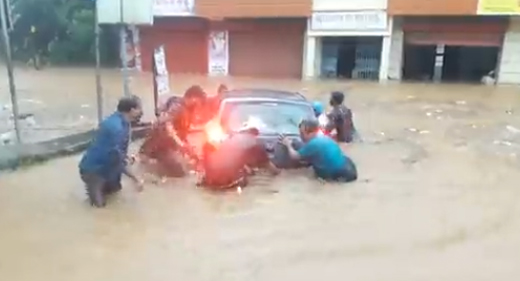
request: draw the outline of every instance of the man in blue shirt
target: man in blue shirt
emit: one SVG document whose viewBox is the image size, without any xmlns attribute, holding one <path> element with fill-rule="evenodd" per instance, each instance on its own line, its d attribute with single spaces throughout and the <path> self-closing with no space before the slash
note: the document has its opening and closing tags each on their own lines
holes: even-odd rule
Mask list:
<svg viewBox="0 0 520 281">
<path fill-rule="evenodd" d="M 121 98 L 117 107 L 117 111 L 105 119 L 100 125 L 96 135 L 79 163 L 79 169 L 81 178 L 86 185 L 87 191 L 91 205 L 98 207 L 104 207 L 106 204 L 106 196 L 121 190 L 121 175 L 125 174 L 133 180 L 137 185 L 138 190 L 142 191 L 142 181 L 137 178 L 128 168 L 128 158 L 127 154 L 131 129 L 131 122 L 138 120 L 142 115 L 141 100 L 135 96 Z"/>
<path fill-rule="evenodd" d="M 290 139 L 283 137 L 281 139 L 282 143 L 287 147 L 290 157 L 295 160 L 303 160 L 311 164 L 317 177 L 327 180 L 334 181 L 350 182 L 357 180 L 357 169 L 352 160 L 343 153 L 339 145 L 334 140 L 327 136 L 319 134 L 319 124 L 317 120 L 312 119 L 304 120 L 300 123 L 300 133 L 304 144 L 299 150 L 295 150 Z"/>
</svg>

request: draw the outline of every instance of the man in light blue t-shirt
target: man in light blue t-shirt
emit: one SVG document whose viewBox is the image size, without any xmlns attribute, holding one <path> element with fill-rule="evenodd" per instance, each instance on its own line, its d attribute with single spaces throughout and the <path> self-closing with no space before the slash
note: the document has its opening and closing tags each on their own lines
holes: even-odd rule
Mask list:
<svg viewBox="0 0 520 281">
<path fill-rule="evenodd" d="M 329 137 L 319 133 L 319 124 L 317 120 L 303 120 L 300 124 L 300 133 L 304 144 L 299 150 L 295 150 L 292 146 L 292 141 L 282 136 L 281 141 L 288 149 L 290 157 L 295 160 L 303 160 L 311 164 L 317 177 L 327 180 L 336 181 L 349 182 L 357 180 L 357 169 L 352 160 L 343 153 L 338 143 Z"/>
</svg>

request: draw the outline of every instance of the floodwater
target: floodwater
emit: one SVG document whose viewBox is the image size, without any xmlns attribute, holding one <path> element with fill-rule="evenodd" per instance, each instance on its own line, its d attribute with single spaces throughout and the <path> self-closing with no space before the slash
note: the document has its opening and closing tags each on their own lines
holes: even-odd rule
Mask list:
<svg viewBox="0 0 520 281">
<path fill-rule="evenodd" d="M 259 86 L 301 90 L 311 98 L 325 100 L 328 90 L 342 90 L 348 92 L 347 102 L 353 109 L 357 126 L 364 141 L 343 147 L 358 165 L 361 180 L 352 184 L 322 184 L 307 176 L 305 171 L 287 172 L 274 179 L 260 176 L 242 193 L 213 194 L 194 188 L 194 178 L 174 180 L 159 184 L 148 184 L 144 193 L 135 193 L 130 184 L 101 211 L 88 206 L 77 172 L 78 156 L 54 160 L 42 165 L 0 175 L 0 280 L 105 280 L 109 281 L 216 280 L 383 280 L 414 281 L 422 280 L 469 281 L 487 280 L 515 281 L 520 279 L 520 190 L 519 186 L 520 97 L 518 88 L 458 85 L 390 84 L 385 85 L 345 82 L 310 82 L 244 79 L 226 81 L 233 86 Z M 91 70 L 57 70 L 44 70 L 40 76 L 62 75 L 48 81 L 38 80 L 38 89 L 71 87 L 66 94 L 43 92 L 37 96 L 47 104 L 57 101 L 59 109 L 69 104 L 94 103 L 94 78 L 73 78 L 92 74 Z M 177 92 L 194 82 L 200 83 L 209 89 L 217 86 L 218 81 L 194 76 L 173 78 L 172 84 Z M 120 89 L 117 74 L 105 71 L 105 87 L 110 95 L 106 108 L 113 106 Z M 151 88 L 147 78 L 137 78 L 132 86 L 143 98 Z"/>
</svg>

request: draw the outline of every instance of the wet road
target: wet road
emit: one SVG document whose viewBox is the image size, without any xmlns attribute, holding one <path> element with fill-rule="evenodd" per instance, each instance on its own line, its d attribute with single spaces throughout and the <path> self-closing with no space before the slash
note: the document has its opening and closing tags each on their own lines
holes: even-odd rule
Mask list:
<svg viewBox="0 0 520 281">
<path fill-rule="evenodd" d="M 118 280 L 319 280 L 457 280 L 518 280 L 520 276 L 520 207 L 519 170 L 520 121 L 518 88 L 510 87 L 495 88 L 449 85 L 380 85 L 359 83 L 235 80 L 233 86 L 265 86 L 304 90 L 309 97 L 325 99 L 324 92 L 335 89 L 348 91 L 348 104 L 352 107 L 363 142 L 344 147 L 357 163 L 361 178 L 357 183 L 345 185 L 323 185 L 306 176 L 304 171 L 286 173 L 275 179 L 257 178 L 255 184 L 239 195 L 235 193 L 214 195 L 194 188 L 194 179 L 173 180 L 161 185 L 148 185 L 146 191 L 138 195 L 129 187 L 104 210 L 93 210 L 87 205 L 82 187 L 76 174 L 77 157 L 58 159 L 42 165 L 0 176 L 0 280 Z M 216 87 L 216 82 L 195 77 L 180 77 L 173 81 L 178 92 L 195 80 L 208 88 Z M 144 78 L 136 82 L 135 89 L 149 89 Z M 116 91 L 118 84 L 115 77 L 107 88 Z M 85 96 L 75 97 L 72 91 L 68 99 L 87 100 Z M 114 103 L 117 93 L 107 104 Z"/>
</svg>

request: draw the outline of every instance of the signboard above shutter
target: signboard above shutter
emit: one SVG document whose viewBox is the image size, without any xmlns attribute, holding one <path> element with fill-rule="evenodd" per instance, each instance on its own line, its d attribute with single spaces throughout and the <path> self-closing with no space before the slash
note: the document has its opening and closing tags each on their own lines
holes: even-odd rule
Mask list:
<svg viewBox="0 0 520 281">
<path fill-rule="evenodd" d="M 310 23 L 310 27 L 312 31 L 384 31 L 388 29 L 388 23 L 386 11 L 357 11 L 355 12 L 313 12 Z"/>
<path fill-rule="evenodd" d="M 195 16 L 195 0 L 153 0 L 153 12 L 154 16 L 158 17 L 179 16 Z"/>
<path fill-rule="evenodd" d="M 312 0 L 195 0 L 195 9 L 197 16 L 207 18 L 282 18 L 309 17 L 312 12 Z"/>
</svg>

